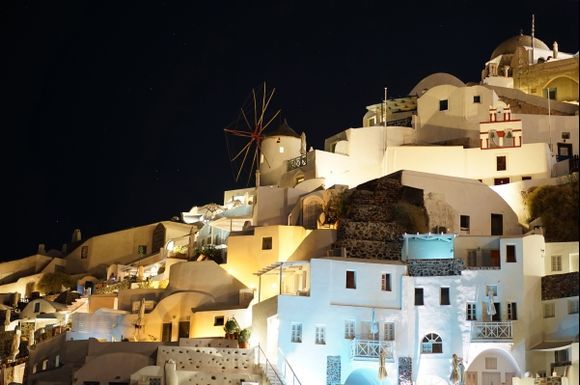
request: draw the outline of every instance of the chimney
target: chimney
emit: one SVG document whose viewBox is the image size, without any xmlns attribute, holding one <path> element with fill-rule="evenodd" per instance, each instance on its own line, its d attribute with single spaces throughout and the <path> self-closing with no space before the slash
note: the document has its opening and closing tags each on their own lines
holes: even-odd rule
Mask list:
<svg viewBox="0 0 580 385">
<path fill-rule="evenodd" d="M 553 58 L 556 59 L 557 59 L 558 55 L 558 43 L 555 41 L 554 40 L 553 47 Z"/>
<path fill-rule="evenodd" d="M 39 244 L 38 247 L 37 254 L 45 255 L 46 253 L 45 244 Z"/>
</svg>

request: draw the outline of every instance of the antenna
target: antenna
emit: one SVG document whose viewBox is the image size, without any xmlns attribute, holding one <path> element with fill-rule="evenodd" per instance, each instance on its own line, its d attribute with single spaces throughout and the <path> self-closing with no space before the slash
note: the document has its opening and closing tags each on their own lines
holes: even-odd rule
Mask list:
<svg viewBox="0 0 580 385">
<path fill-rule="evenodd" d="M 535 36 L 535 16 L 536 15 L 532 14 L 531 29 L 531 35 L 532 53 L 532 63 L 530 64 L 534 64 L 534 56 L 535 42 L 534 44 Z"/>
<path fill-rule="evenodd" d="M 384 106 L 385 104 L 384 113 L 384 119 L 383 123 L 386 128 L 387 125 L 387 119 L 386 121 L 387 115 L 387 87 L 384 87 Z"/>
</svg>

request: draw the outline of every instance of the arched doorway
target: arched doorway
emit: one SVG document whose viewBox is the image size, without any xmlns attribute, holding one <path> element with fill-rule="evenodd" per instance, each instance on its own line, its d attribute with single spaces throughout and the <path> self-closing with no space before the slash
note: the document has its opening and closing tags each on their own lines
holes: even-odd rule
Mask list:
<svg viewBox="0 0 580 385">
<path fill-rule="evenodd" d="M 492 348 L 481 352 L 470 362 L 465 371 L 465 378 L 464 385 L 512 385 L 512 377 L 521 376 L 520 369 L 516 361 L 510 353 L 502 349 Z"/>
</svg>

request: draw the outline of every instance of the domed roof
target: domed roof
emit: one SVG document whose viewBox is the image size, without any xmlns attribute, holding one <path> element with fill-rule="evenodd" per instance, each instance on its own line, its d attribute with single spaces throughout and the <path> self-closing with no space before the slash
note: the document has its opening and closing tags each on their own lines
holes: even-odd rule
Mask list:
<svg viewBox="0 0 580 385">
<path fill-rule="evenodd" d="M 295 132 L 288 124 L 286 119 L 284 119 L 282 123 L 276 128 L 269 130 L 268 130 L 263 133 L 265 137 L 282 136 L 286 136 L 300 138 L 300 135 Z"/>
<path fill-rule="evenodd" d="M 439 85 L 443 85 L 443 84 L 456 86 L 457 87 L 462 87 L 466 84 L 453 75 L 448 73 L 438 72 L 427 76 L 417 83 L 414 88 L 410 91 L 409 95 L 416 96 L 420 96 L 427 90 Z"/>
<path fill-rule="evenodd" d="M 491 56 L 490 60 L 495 58 L 500 55 L 510 54 L 514 54 L 516 48 L 521 46 L 530 47 L 532 46 L 532 37 L 528 35 L 517 35 L 506 40 L 496 47 Z M 534 47 L 540 49 L 549 51 L 550 49 L 545 43 L 538 39 L 534 37 Z"/>
</svg>

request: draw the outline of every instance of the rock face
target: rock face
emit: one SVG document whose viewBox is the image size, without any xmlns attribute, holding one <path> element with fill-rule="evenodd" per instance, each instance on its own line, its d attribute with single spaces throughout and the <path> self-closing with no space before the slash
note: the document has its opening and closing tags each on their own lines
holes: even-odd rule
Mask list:
<svg viewBox="0 0 580 385">
<path fill-rule="evenodd" d="M 388 260 L 401 260 L 402 236 L 404 232 L 415 232 L 397 219 L 401 216 L 400 204 L 404 203 L 408 206 L 414 206 L 426 216 L 422 190 L 404 186 L 400 182 L 400 172 L 365 183 L 347 191 L 344 197 L 347 206 L 346 215 L 340 219 L 337 235 L 337 242 L 333 245 L 335 249 L 345 249 L 347 257 Z"/>
<path fill-rule="evenodd" d="M 409 276 L 444 276 L 461 275 L 461 272 L 464 268 L 464 264 L 462 259 L 431 259 L 427 260 L 411 260 L 407 261 Z"/>
<path fill-rule="evenodd" d="M 561 298 L 579 296 L 579 279 L 580 275 L 578 271 L 569 273 L 551 275 L 542 277 L 541 280 L 542 300 L 548 300 Z"/>
</svg>

